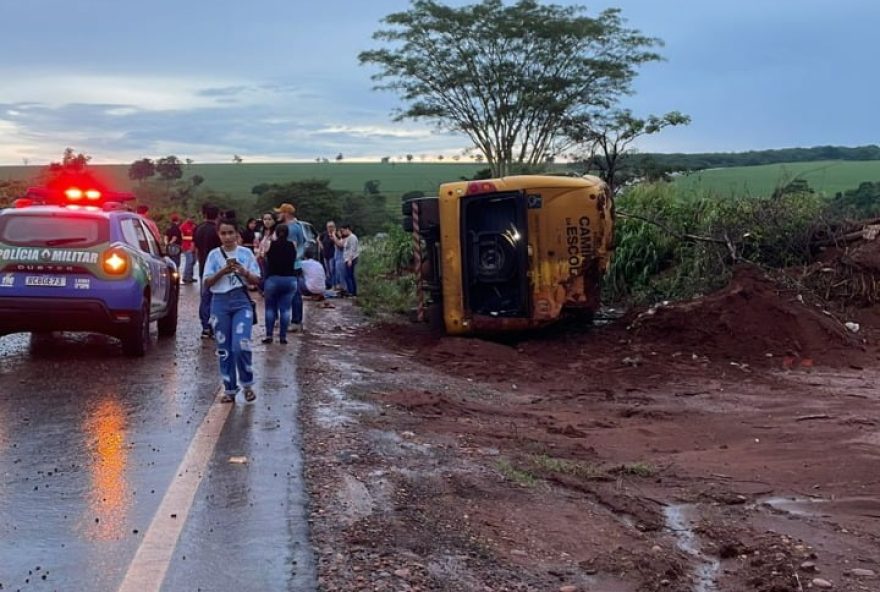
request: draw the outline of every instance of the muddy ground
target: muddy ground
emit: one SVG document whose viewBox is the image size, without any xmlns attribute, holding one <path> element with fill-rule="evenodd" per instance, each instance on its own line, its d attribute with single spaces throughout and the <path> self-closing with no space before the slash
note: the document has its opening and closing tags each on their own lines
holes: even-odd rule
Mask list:
<svg viewBox="0 0 880 592">
<path fill-rule="evenodd" d="M 646 310 L 597 328 L 558 330 L 507 342 L 436 336 L 424 327 L 405 323 L 368 323 L 348 300 L 331 309 L 310 307 L 301 370 L 311 523 L 321 590 L 590 591 L 721 591 L 880 590 L 880 368 L 870 311 L 863 311 L 858 333 L 796 293 L 783 291 L 748 273 L 740 273 L 728 289 L 692 302 Z"/>
</svg>

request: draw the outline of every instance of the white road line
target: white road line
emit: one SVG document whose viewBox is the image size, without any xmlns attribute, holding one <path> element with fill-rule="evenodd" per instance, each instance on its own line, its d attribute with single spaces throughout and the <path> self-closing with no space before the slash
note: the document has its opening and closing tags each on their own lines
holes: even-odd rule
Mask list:
<svg viewBox="0 0 880 592">
<path fill-rule="evenodd" d="M 185 524 L 195 496 L 223 427 L 234 405 L 214 402 L 199 427 L 178 469 L 174 480 L 165 494 L 119 588 L 119 592 L 147 592 L 160 590 L 181 532 Z"/>
</svg>

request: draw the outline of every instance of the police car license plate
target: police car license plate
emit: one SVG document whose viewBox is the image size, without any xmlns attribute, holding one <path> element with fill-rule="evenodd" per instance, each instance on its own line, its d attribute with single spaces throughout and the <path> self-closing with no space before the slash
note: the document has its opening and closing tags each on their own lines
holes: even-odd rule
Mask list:
<svg viewBox="0 0 880 592">
<path fill-rule="evenodd" d="M 62 276 L 26 276 L 25 281 L 26 286 L 58 287 L 62 287 L 66 286 L 66 277 Z"/>
</svg>

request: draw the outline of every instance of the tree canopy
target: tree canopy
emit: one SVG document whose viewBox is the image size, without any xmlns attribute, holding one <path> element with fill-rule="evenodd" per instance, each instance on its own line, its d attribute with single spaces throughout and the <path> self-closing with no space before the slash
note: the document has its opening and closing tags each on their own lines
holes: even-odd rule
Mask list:
<svg viewBox="0 0 880 592">
<path fill-rule="evenodd" d="M 297 218 L 311 222 L 319 230 L 330 219 L 338 223 L 347 222 L 352 224 L 357 234 L 368 235 L 381 231 L 390 220 L 387 211 L 385 195 L 377 192 L 363 195 L 331 188 L 329 179 L 308 179 L 279 184 L 264 183 L 254 187 L 252 191 L 257 197 L 253 208 L 258 212 L 270 211 L 281 204 L 287 202 L 295 205 Z M 378 185 L 374 188 L 378 191 Z"/>
<path fill-rule="evenodd" d="M 51 162 L 48 167 L 49 173 L 58 173 L 62 171 L 71 172 L 80 172 L 84 170 L 92 157 L 83 153 L 76 153 L 73 148 L 67 147 L 64 151 L 61 162 Z"/>
<path fill-rule="evenodd" d="M 156 165 L 150 158 L 143 158 L 132 163 L 129 168 L 128 174 L 129 179 L 136 181 L 142 181 L 156 175 Z"/>
<path fill-rule="evenodd" d="M 176 156 L 172 155 L 163 158 L 159 158 L 156 162 L 155 170 L 163 180 L 168 181 L 179 179 L 183 176 L 182 164 Z"/>
<path fill-rule="evenodd" d="M 630 110 L 617 110 L 610 112 L 597 114 L 581 129 L 572 134 L 574 140 L 586 149 L 589 155 L 587 159 L 588 163 L 597 166 L 601 176 L 608 184 L 612 192 L 616 191 L 627 179 L 621 178 L 620 163 L 627 156 L 631 145 L 637 138 L 657 133 L 667 127 L 689 124 L 691 118 L 676 111 L 670 112 L 662 116 L 651 115 L 646 118 L 635 117 Z"/>
<path fill-rule="evenodd" d="M 505 174 L 512 163 L 538 164 L 561 151 L 566 130 L 588 118 L 591 109 L 612 107 L 622 95 L 628 94 L 638 66 L 661 58 L 653 49 L 661 44 L 660 40 L 642 35 L 638 30 L 627 27 L 618 9 L 607 9 L 595 17 L 587 17 L 583 6 L 540 5 L 536 0 L 521 0 L 507 7 L 499 0 L 489 0 L 459 8 L 450 7 L 433 0 L 413 0 L 410 10 L 391 14 L 382 21 L 389 27 L 375 32 L 372 38 L 385 44 L 383 48 L 361 52 L 359 62 L 378 66 L 377 88 L 398 92 L 406 105 L 396 113 L 396 119 L 427 119 L 448 130 L 466 134 L 485 157 L 495 174 Z"/>
</svg>

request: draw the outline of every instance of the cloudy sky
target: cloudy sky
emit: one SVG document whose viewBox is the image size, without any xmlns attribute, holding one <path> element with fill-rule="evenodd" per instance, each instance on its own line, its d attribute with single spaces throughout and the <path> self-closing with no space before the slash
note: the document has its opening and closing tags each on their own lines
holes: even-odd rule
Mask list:
<svg viewBox="0 0 880 592">
<path fill-rule="evenodd" d="M 0 0 L 0 164 L 41 164 L 58 158 L 66 145 L 92 155 L 95 163 L 130 162 L 139 158 L 173 154 L 200 162 L 228 162 L 238 153 L 248 162 L 309 160 L 342 152 L 348 160 L 377 158 L 384 155 L 456 153 L 469 146 L 466 138 L 435 133 L 428 125 L 392 122 L 390 114 L 397 104 L 395 95 L 372 90 L 371 70 L 358 64 L 357 53 L 377 46 L 370 38 L 384 15 L 407 9 L 408 0 L 153 0 L 144 3 L 121 0 Z M 621 8 L 630 25 L 665 41 L 665 61 L 644 67 L 626 104 L 640 114 L 681 110 L 693 118 L 691 126 L 668 130 L 638 146 L 649 151 L 727 151 L 826 144 L 857 145 L 880 142 L 876 25 L 880 22 L 880 1 L 866 0 L 611 0 L 589 5 L 588 15 L 612 6 Z M 556 4 L 586 4 L 557 0 Z"/>
</svg>

